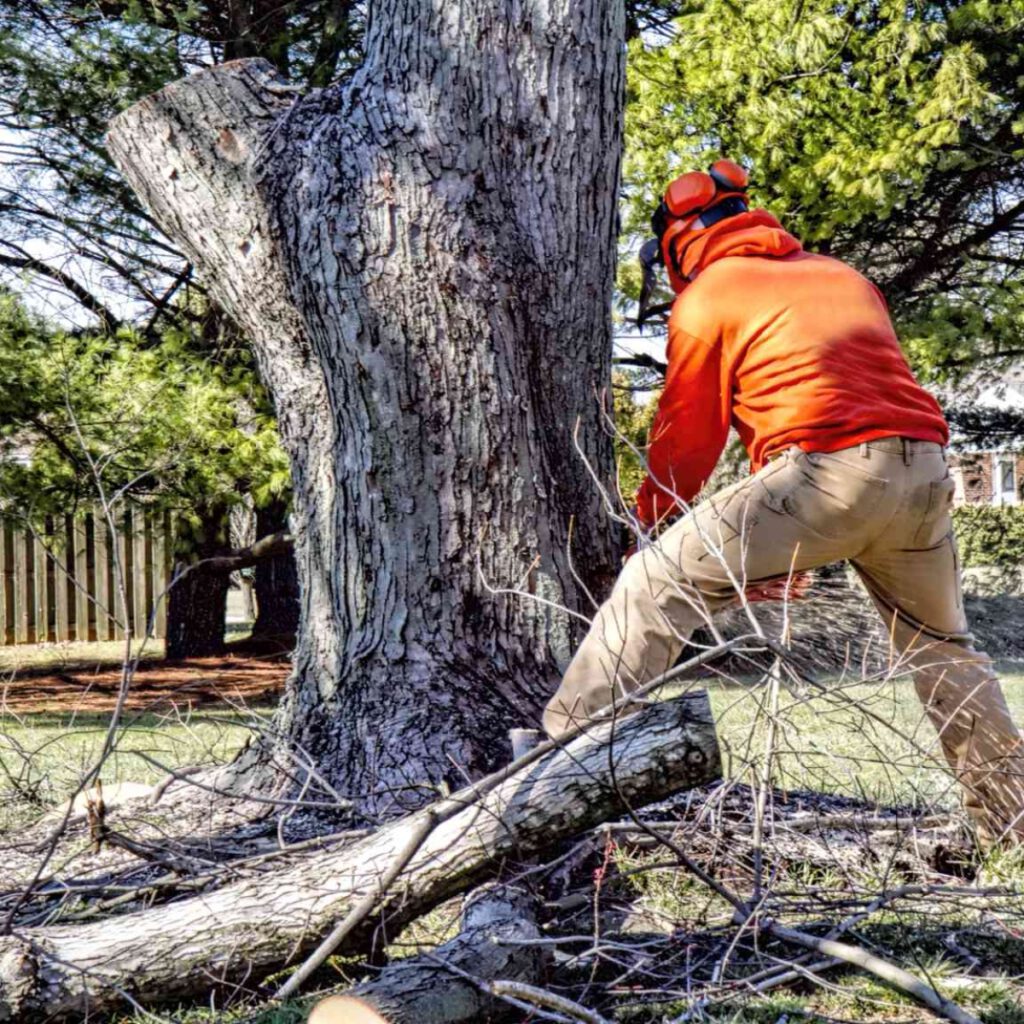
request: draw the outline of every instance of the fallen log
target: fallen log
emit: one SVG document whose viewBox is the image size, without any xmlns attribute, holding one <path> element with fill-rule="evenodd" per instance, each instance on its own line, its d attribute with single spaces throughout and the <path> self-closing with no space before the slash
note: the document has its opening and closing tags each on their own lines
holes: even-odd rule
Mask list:
<svg viewBox="0 0 1024 1024">
<path fill-rule="evenodd" d="M 433 952 L 392 962 L 374 979 L 360 984 L 341 995 L 332 995 L 317 1003 L 310 1015 L 309 1024 L 468 1024 L 485 1017 L 490 1019 L 499 1000 L 486 983 L 498 980 L 529 983 L 538 981 L 545 960 L 539 945 L 528 944 L 539 939 L 536 896 L 523 888 L 498 882 L 484 884 L 466 895 L 462 909 L 460 934 Z M 511 729 L 510 736 L 514 761 L 527 754 L 543 740 L 539 730 Z M 323 962 L 316 954 L 302 968 Z"/>
<path fill-rule="evenodd" d="M 414 834 L 423 833 L 422 843 L 378 904 L 377 911 L 349 934 L 339 952 L 362 950 L 383 918 L 392 932 L 449 898 L 494 875 L 506 857 L 521 859 L 539 854 L 631 806 L 638 806 L 719 777 L 720 761 L 708 696 L 699 692 L 645 708 L 622 720 L 609 722 L 494 779 L 468 788 L 346 847 L 301 854 L 292 865 L 271 874 L 239 881 L 208 894 L 87 924 L 43 926 L 0 938 L 0 1020 L 73 1019 L 121 1008 L 126 997 L 146 1006 L 187 1000 L 216 987 L 255 983 L 313 949 L 333 925 L 373 893 Z M 424 829 L 424 821 L 438 821 L 436 827 Z"/>
<path fill-rule="evenodd" d="M 468 1024 L 491 1017 L 501 1005 L 486 983 L 499 979 L 530 983 L 539 980 L 544 958 L 539 940 L 534 897 L 525 891 L 502 885 L 475 890 L 464 909 L 460 934 L 433 952 L 397 961 L 384 968 L 378 977 L 356 986 L 343 995 L 330 996 L 318 1003 L 309 1017 L 309 1024 Z"/>
</svg>

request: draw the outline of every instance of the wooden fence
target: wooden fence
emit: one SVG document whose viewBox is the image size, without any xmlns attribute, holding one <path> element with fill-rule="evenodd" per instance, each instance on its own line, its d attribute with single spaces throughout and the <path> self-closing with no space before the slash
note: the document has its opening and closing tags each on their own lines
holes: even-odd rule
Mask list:
<svg viewBox="0 0 1024 1024">
<path fill-rule="evenodd" d="M 48 519 L 44 533 L 36 533 L 20 524 L 0 520 L 0 645 L 68 641 L 122 640 L 126 634 L 115 570 L 115 555 L 119 560 L 127 594 L 128 617 L 134 637 L 146 635 L 158 596 L 164 592 L 170 577 L 169 520 L 165 517 L 137 508 L 117 512 L 115 533 L 111 531 L 101 511 Z M 164 637 L 166 627 L 166 598 L 156 605 L 152 636 Z"/>
</svg>

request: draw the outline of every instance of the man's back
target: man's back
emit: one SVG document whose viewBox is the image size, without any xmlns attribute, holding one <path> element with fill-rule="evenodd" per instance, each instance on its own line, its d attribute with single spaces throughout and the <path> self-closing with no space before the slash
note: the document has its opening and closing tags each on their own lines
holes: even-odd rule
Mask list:
<svg viewBox="0 0 1024 1024">
<path fill-rule="evenodd" d="M 868 280 L 838 260 L 801 251 L 780 258 L 764 255 L 737 255 L 719 259 L 708 265 L 677 300 L 670 323 L 670 335 L 677 331 L 720 349 L 722 386 L 731 389 L 733 422 L 749 451 L 755 469 L 772 454 L 794 444 L 810 451 L 833 451 L 892 434 L 944 444 L 949 436 L 938 404 L 915 380 L 902 353 L 880 293 Z"/>
</svg>

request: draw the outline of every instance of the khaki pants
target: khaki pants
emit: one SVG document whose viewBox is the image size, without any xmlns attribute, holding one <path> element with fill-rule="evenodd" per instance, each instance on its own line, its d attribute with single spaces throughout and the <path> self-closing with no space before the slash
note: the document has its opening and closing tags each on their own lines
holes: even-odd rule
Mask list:
<svg viewBox="0 0 1024 1024">
<path fill-rule="evenodd" d="M 912 669 L 917 692 L 939 734 L 945 756 L 965 791 L 965 803 L 986 843 L 1009 831 L 1024 839 L 1024 759 L 1021 740 L 987 656 L 972 649 L 963 607 L 959 567 L 949 511 L 954 489 L 942 448 L 935 443 L 886 438 L 835 453 L 805 453 L 793 447 L 748 479 L 717 494 L 667 529 L 657 541 L 627 561 L 608 601 L 600 609 L 544 715 L 544 727 L 551 736 L 561 735 L 616 699 L 673 667 L 692 631 L 737 598 L 737 588 L 848 558 L 864 581 L 888 629 L 900 663 Z"/>
</svg>

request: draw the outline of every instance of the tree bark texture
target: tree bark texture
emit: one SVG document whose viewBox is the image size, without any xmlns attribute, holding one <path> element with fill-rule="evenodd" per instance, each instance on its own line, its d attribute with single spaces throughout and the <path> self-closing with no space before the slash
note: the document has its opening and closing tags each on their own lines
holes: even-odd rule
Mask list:
<svg viewBox="0 0 1024 1024">
<path fill-rule="evenodd" d="M 294 549 L 272 556 L 256 564 L 254 576 L 257 614 L 253 627 L 253 638 L 279 641 L 286 647 L 292 646 L 299 628 L 300 600 L 299 587 Z M 273 501 L 269 505 L 256 509 L 256 537 L 262 537 L 276 533 L 289 531 L 287 505 L 280 501 Z"/>
<path fill-rule="evenodd" d="M 175 581 L 168 596 L 166 639 L 166 657 L 171 660 L 218 656 L 225 651 L 226 607 L 229 579 L 226 573 L 210 573 L 200 567 L 193 569 L 189 567 L 203 560 L 222 556 L 230 552 L 226 510 L 222 508 L 207 509 L 198 526 L 183 524 L 188 533 L 176 537 Z M 186 549 L 188 557 L 180 557 Z"/>
<path fill-rule="evenodd" d="M 236 61 L 177 82 L 118 116 L 107 139 L 114 158 L 155 218 L 196 264 L 215 296 L 251 337 L 291 460 L 302 618 L 294 673 L 274 731 L 309 753 L 332 784 L 379 812 L 422 800 L 431 785 L 507 761 L 507 727 L 534 723 L 574 642 L 575 621 L 556 605 L 590 613 L 587 588 L 599 596 L 615 575 L 614 541 L 590 470 L 610 471 L 611 449 L 598 406 L 610 376 L 610 320 L 623 68 L 623 9 L 619 0 L 479 0 L 434 4 L 379 0 L 367 29 L 365 64 L 348 83 L 299 98 L 264 60 Z"/>
<path fill-rule="evenodd" d="M 508 858 L 527 859 L 616 814 L 719 777 L 721 763 L 707 694 L 695 693 L 665 703 L 652 705 L 621 721 L 610 722 L 516 770 L 481 797 L 468 790 L 382 828 L 354 845 L 297 856 L 291 866 L 228 885 L 216 891 L 87 924 L 32 927 L 0 939 L 0 1021 L 79 1019 L 86 1013 L 105 1013 L 123 1007 L 121 991 L 146 1005 L 174 1002 L 209 990 L 212 984 L 254 983 L 313 948 L 331 927 L 374 889 L 428 815 L 439 820 L 379 905 L 380 910 L 349 935 L 338 953 L 363 949 L 371 931 L 384 928 L 384 941 L 417 916 L 495 873 Z M 457 812 L 443 821 L 438 811 L 446 807 Z"/>
</svg>

